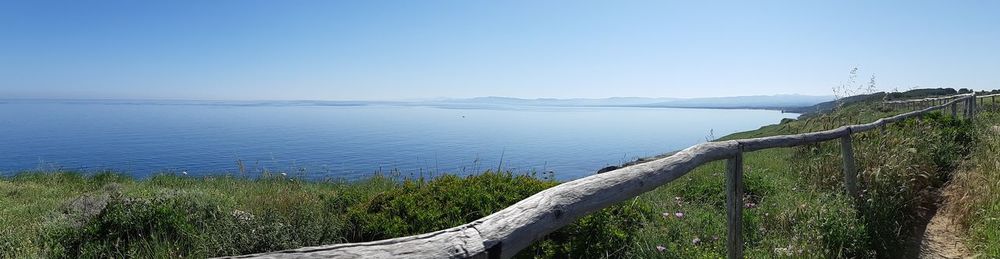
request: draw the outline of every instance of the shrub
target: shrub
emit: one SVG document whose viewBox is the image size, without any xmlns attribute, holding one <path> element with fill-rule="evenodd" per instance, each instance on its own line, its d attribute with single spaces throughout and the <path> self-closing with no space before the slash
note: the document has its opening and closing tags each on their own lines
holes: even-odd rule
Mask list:
<svg viewBox="0 0 1000 259">
<path fill-rule="evenodd" d="M 530 176 L 515 176 L 510 173 L 488 172 L 463 178 L 451 175 L 444 176 L 428 181 L 420 179 L 404 181 L 401 187 L 377 195 L 350 207 L 348 211 L 347 237 L 353 242 L 368 241 L 424 233 L 464 224 L 498 211 L 544 189 L 554 186 L 558 182 L 541 180 Z M 576 222 L 553 233 L 522 252 L 520 257 L 593 257 L 628 247 L 649 211 L 645 203 L 640 202 L 614 206 L 580 219 Z M 331 203 L 339 204 L 348 203 L 334 198 Z"/>
<path fill-rule="evenodd" d="M 428 180 L 416 179 L 388 182 L 392 186 L 373 192 L 362 189 L 373 181 L 354 184 L 308 184 L 325 188 L 305 189 L 300 185 L 283 180 L 267 179 L 235 181 L 254 181 L 250 186 L 265 188 L 279 187 L 284 198 L 258 197 L 258 205 L 245 210 L 237 209 L 242 205 L 225 202 L 226 197 L 213 196 L 191 186 L 203 185 L 219 188 L 208 180 L 196 181 L 158 177 L 154 186 L 174 186 L 144 197 L 123 195 L 117 183 L 127 181 L 110 175 L 103 175 L 89 180 L 107 184 L 106 193 L 87 194 L 82 197 L 102 197 L 96 213 L 86 209 L 69 209 L 63 212 L 80 224 L 65 224 L 49 229 L 45 236 L 48 257 L 90 257 L 111 258 L 134 257 L 202 257 L 247 254 L 343 242 L 362 242 L 425 233 L 461 225 L 488 215 L 558 183 L 525 175 L 515 175 L 509 172 L 487 172 L 479 175 L 463 177 L 447 175 Z M 597 212 L 555 232 L 522 253 L 520 257 L 592 257 L 627 248 L 649 211 L 644 202 L 631 202 Z M 24 254 L 13 249 L 24 242 L 13 238 L 0 238 L 0 248 L 11 248 L 10 255 Z M 97 202 L 73 202 L 87 205 Z"/>
<path fill-rule="evenodd" d="M 196 249 L 199 233 L 208 226 L 216 225 L 225 213 L 209 203 L 201 202 L 196 199 L 188 199 L 172 197 L 147 200 L 131 199 L 118 196 L 111 199 L 100 214 L 91 219 L 80 228 L 63 228 L 54 233 L 60 245 L 54 252 L 53 257 L 71 256 L 101 258 L 145 257 L 153 254 L 172 257 L 193 255 Z"/>
</svg>

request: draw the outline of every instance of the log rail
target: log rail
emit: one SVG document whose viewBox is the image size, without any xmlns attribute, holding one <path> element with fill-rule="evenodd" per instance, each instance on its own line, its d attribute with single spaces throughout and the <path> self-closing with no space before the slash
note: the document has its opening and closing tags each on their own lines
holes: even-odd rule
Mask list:
<svg viewBox="0 0 1000 259">
<path fill-rule="evenodd" d="M 717 160 L 727 160 L 726 182 L 728 231 L 727 248 L 729 258 L 743 258 L 742 230 L 742 153 L 765 149 L 797 146 L 837 139 L 841 141 L 846 193 L 852 197 L 857 197 L 857 176 L 851 143 L 851 135 L 881 127 L 889 124 L 940 110 L 951 109 L 952 116 L 956 116 L 959 102 L 963 104 L 964 118 L 973 118 L 978 98 L 995 98 L 996 94 L 977 97 L 974 93 L 937 98 L 886 102 L 896 106 L 911 103 L 935 104 L 929 107 L 877 120 L 871 123 L 845 126 L 834 129 L 809 133 L 709 142 L 695 145 L 667 157 L 567 182 L 542 191 L 488 216 L 459 226 L 423 234 L 369 242 L 334 244 L 239 256 L 233 258 L 474 258 L 509 258 L 547 234 L 573 222 L 577 219 L 601 209 L 637 196 L 677 179 L 699 166 Z"/>
</svg>

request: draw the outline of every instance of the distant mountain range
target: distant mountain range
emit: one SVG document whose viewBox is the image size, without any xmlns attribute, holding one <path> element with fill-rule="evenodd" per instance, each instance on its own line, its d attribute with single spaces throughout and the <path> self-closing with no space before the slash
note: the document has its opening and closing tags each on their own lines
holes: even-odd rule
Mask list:
<svg viewBox="0 0 1000 259">
<path fill-rule="evenodd" d="M 672 108 L 710 108 L 733 109 L 773 109 L 782 110 L 809 107 L 817 104 L 834 100 L 835 96 L 783 95 L 761 95 L 755 96 L 719 97 L 701 98 L 656 98 L 634 97 L 588 98 L 555 99 L 550 98 L 527 99 L 504 97 L 483 97 L 460 99 L 448 99 L 422 103 L 439 106 L 464 105 L 528 106 L 571 107 L 629 107 Z"/>
<path fill-rule="evenodd" d="M 132 100 L 124 99 L 4 99 L 0 98 L 0 102 L 40 102 L 82 104 L 135 105 L 197 105 L 220 106 L 356 106 L 379 105 L 418 106 L 429 106 L 447 108 L 500 108 L 523 107 L 637 107 L 660 108 L 705 108 L 728 109 L 769 109 L 787 111 L 796 111 L 834 100 L 834 96 L 782 95 L 763 95 L 755 96 L 720 97 L 704 98 L 658 98 L 636 97 L 586 98 L 570 98 L 566 99 L 548 98 L 527 99 L 506 97 L 486 97 L 409 101 L 345 101 L 323 100 L 167 100 L 145 99 Z"/>
</svg>

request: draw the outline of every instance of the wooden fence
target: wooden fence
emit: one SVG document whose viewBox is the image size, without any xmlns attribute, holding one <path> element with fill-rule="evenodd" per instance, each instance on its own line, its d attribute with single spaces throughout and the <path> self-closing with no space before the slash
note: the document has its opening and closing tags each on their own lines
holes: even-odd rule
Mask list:
<svg viewBox="0 0 1000 259">
<path fill-rule="evenodd" d="M 835 129 L 801 134 L 709 142 L 695 145 L 667 157 L 567 182 L 542 191 L 493 214 L 460 226 L 423 234 L 370 242 L 335 244 L 240 256 L 235 258 L 292 258 L 311 257 L 370 258 L 509 258 L 539 239 L 583 216 L 654 189 L 681 177 L 700 165 L 723 159 L 727 160 L 726 180 L 728 233 L 727 246 L 729 258 L 743 258 L 742 225 L 743 153 L 764 149 L 788 147 L 839 139 L 842 147 L 843 169 L 846 193 L 851 197 L 858 198 L 857 175 L 853 153 L 851 135 L 938 110 L 950 109 L 952 116 L 957 116 L 958 105 L 961 101 L 964 118 L 971 118 L 975 115 L 977 99 L 989 97 L 995 100 L 996 95 L 978 96 L 972 93 L 947 97 L 885 102 L 895 107 L 916 103 L 935 105 L 864 124 L 843 126 Z"/>
</svg>

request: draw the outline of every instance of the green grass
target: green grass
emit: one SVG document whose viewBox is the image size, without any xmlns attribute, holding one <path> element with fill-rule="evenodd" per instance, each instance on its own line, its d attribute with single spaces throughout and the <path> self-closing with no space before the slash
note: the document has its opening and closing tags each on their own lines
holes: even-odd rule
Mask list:
<svg viewBox="0 0 1000 259">
<path fill-rule="evenodd" d="M 201 257 L 244 254 L 325 244 L 367 241 L 429 232 L 459 225 L 487 215 L 557 183 L 526 175 L 486 172 L 476 176 L 462 177 L 447 175 L 428 180 L 414 179 L 400 181 L 377 175 L 365 180 L 353 182 L 307 182 L 281 177 L 250 179 L 227 177 L 198 178 L 163 175 L 140 181 L 112 173 L 83 176 L 77 173 L 30 173 L 0 180 L 0 209 L 0 225 L 4 226 L 0 235 L 0 257 Z M 522 257 L 565 255 L 575 257 L 592 257 L 634 243 L 634 234 L 650 211 L 641 201 L 611 207 L 589 216 L 555 233 L 521 253 Z"/>
<path fill-rule="evenodd" d="M 865 240 L 861 225 L 848 201 L 837 192 L 828 191 L 811 185 L 804 185 L 795 175 L 787 175 L 793 168 L 783 161 L 795 151 L 791 149 L 777 149 L 748 153 L 745 157 L 745 180 L 744 238 L 747 243 L 747 257 L 769 257 L 774 247 L 787 248 L 791 245 L 790 251 L 798 255 L 798 251 L 823 253 L 824 243 L 849 250 L 857 250 Z M 641 257 L 652 257 L 656 256 L 690 258 L 701 257 L 716 258 L 725 256 L 726 220 L 724 181 L 724 164 L 719 161 L 702 167 L 666 186 L 641 196 L 649 201 L 660 211 L 668 214 L 650 222 L 640 235 Z M 661 253 L 655 246 L 661 246 L 667 248 Z M 677 217 L 675 213 L 683 213 L 683 217 Z M 829 237 L 821 238 L 825 233 Z"/>
<path fill-rule="evenodd" d="M 20 174 L 0 181 L 0 257 L 201 257 L 252 253 L 314 245 L 366 241 L 423 233 L 463 224 L 489 214 L 558 183 L 529 175 L 487 172 L 477 176 L 401 180 L 379 175 L 353 182 L 308 182 L 271 174 L 257 179 L 230 177 L 186 177 L 162 175 L 140 181 L 109 172 L 88 176 L 76 173 L 46 172 Z M 915 229 L 921 225 L 934 199 L 933 191 L 949 179 L 950 173 L 966 153 L 983 154 L 983 148 L 965 149 L 979 137 L 972 124 L 937 114 L 856 135 L 854 141 L 864 198 L 856 203 L 844 195 L 838 142 L 758 151 L 745 154 L 744 240 L 748 258 L 795 257 L 907 257 Z M 725 256 L 724 164 L 718 161 L 700 167 L 689 174 L 655 190 L 583 218 L 521 252 L 520 257 L 563 258 L 622 257 L 717 258 Z M 886 110 L 867 101 L 840 108 L 836 112 L 790 121 L 724 137 L 730 139 L 798 133 L 835 128 L 845 124 L 862 123 L 908 110 Z M 997 244 L 996 221 L 985 220 L 972 228 L 982 230 L 981 243 Z M 995 218 L 1000 207 L 993 203 L 993 212 L 983 213 Z"/>
<path fill-rule="evenodd" d="M 991 99 L 986 99 L 980 103 L 982 113 L 977 117 L 976 126 L 977 141 L 968 160 L 960 167 L 951 187 L 955 194 L 946 198 L 951 205 L 948 209 L 954 210 L 952 215 L 958 215 L 957 221 L 967 228 L 969 247 L 983 258 L 1000 258 L 1000 155 L 1000 129 L 993 128 L 1000 126 L 1000 104 L 993 103 Z"/>
<path fill-rule="evenodd" d="M 932 114 L 923 118 L 890 125 L 884 132 L 880 130 L 854 135 L 855 155 L 859 162 L 860 182 L 864 197 L 857 205 L 844 194 L 839 143 L 835 141 L 814 145 L 757 151 L 745 155 L 744 237 L 747 256 L 751 258 L 795 257 L 829 258 L 834 257 L 867 257 L 884 258 L 913 257 L 913 242 L 933 205 L 933 191 L 943 185 L 952 170 L 968 150 L 965 146 L 973 140 L 971 124 L 938 114 Z M 658 212 L 668 214 L 649 222 L 639 235 L 636 253 L 642 257 L 689 258 L 717 258 L 725 256 L 726 221 L 723 162 L 714 162 L 640 197 L 650 202 Z M 733 139 L 797 133 L 836 128 L 845 124 L 867 122 L 903 111 L 878 110 L 869 102 L 846 107 L 835 113 L 764 127 L 755 131 L 733 134 L 722 139 Z M 684 213 L 682 218 L 670 215 Z"/>
</svg>

